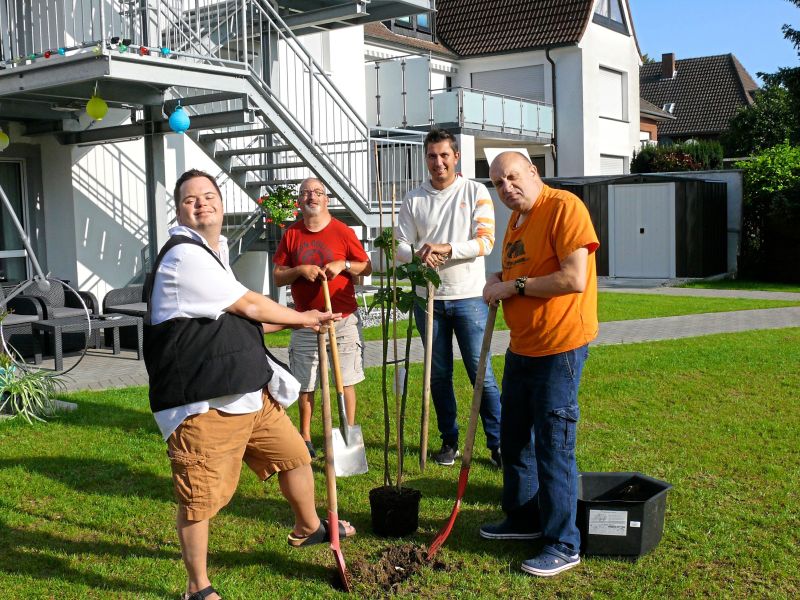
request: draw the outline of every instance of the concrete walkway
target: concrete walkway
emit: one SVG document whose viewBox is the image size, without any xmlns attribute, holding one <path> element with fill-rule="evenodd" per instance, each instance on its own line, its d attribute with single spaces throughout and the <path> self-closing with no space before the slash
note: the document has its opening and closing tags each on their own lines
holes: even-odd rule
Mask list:
<svg viewBox="0 0 800 600">
<path fill-rule="evenodd" d="M 591 345 L 631 343 L 691 337 L 713 334 L 777 328 L 800 327 L 800 307 L 751 310 L 601 323 L 599 336 Z M 137 361 L 135 352 L 123 351 L 121 355 L 113 356 L 109 350 L 90 350 L 80 365 L 66 376 L 67 390 L 90 389 L 97 390 L 148 384 L 143 361 Z M 630 288 L 602 289 L 619 293 L 644 293 L 712 297 L 750 298 L 800 301 L 800 293 L 758 292 L 731 290 L 709 290 L 659 287 L 654 289 Z M 365 350 L 365 367 L 379 366 L 381 362 L 381 341 L 367 342 Z M 493 355 L 504 355 L 509 343 L 509 331 L 496 331 L 493 336 L 491 350 Z M 419 338 L 413 338 L 411 350 L 411 362 L 423 362 L 423 348 Z M 280 348 L 272 350 L 278 358 L 288 362 L 288 349 Z M 64 357 L 65 368 L 75 364 L 77 357 Z M 461 358 L 457 346 L 454 342 L 455 358 Z M 403 351 L 404 341 L 398 341 L 399 352 Z M 53 362 L 45 360 L 44 367 L 51 366 Z M 393 349 L 390 342 L 390 357 Z"/>
</svg>

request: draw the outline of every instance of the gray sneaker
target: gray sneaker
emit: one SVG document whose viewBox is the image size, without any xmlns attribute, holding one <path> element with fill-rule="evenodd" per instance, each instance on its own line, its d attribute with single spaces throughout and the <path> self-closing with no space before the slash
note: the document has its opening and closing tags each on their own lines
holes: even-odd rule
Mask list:
<svg viewBox="0 0 800 600">
<path fill-rule="evenodd" d="M 512 523 L 508 518 L 498 523 L 486 524 L 480 527 L 480 536 L 486 539 L 505 540 L 532 540 L 542 537 L 542 532 L 529 527 L 521 526 L 516 523 Z"/>
<path fill-rule="evenodd" d="M 580 558 L 579 554 L 569 555 L 561 552 L 551 547 L 546 547 L 540 554 L 531 559 L 523 561 L 521 567 L 524 572 L 541 577 L 550 577 L 576 566 L 580 563 Z"/>
<path fill-rule="evenodd" d="M 433 460 L 438 464 L 444 466 L 452 466 L 457 458 L 461 455 L 456 447 L 444 443 L 438 453 L 433 454 Z"/>
</svg>

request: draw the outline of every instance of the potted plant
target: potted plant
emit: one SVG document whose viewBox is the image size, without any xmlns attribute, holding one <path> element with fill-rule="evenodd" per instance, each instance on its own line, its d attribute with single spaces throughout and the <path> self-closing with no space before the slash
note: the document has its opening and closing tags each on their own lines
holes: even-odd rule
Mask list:
<svg viewBox="0 0 800 600">
<path fill-rule="evenodd" d="M 45 371 L 27 368 L 22 361 L 17 362 L 6 352 L 14 352 L 13 348 L 3 346 L 0 350 L 0 413 L 11 418 L 22 417 L 30 424 L 34 420 L 43 421 L 45 416 L 52 415 L 55 410 L 55 402 L 52 398 L 53 393 L 63 389 L 63 383 L 55 376 Z M 5 317 L 7 312 L 0 312 L 0 323 Z"/>
<path fill-rule="evenodd" d="M 265 222 L 269 224 L 276 224 L 281 228 L 285 228 L 285 222 L 294 220 L 298 214 L 299 206 L 293 186 L 277 185 L 272 192 L 260 197 L 256 201 L 264 214 Z"/>
<path fill-rule="evenodd" d="M 270 252 L 276 251 L 281 235 L 282 230 L 286 227 L 286 222 L 295 221 L 299 208 L 294 186 L 284 185 L 277 185 L 271 192 L 260 197 L 256 201 L 263 213 L 264 222 L 266 229 L 266 241 Z"/>
<path fill-rule="evenodd" d="M 396 243 L 391 229 L 385 229 L 374 241 L 375 246 L 383 252 L 387 269 L 387 285 L 381 284 L 373 299 L 370 310 L 377 305 L 381 311 L 382 351 L 382 394 L 384 405 L 384 485 L 371 490 L 369 494 L 373 529 L 376 534 L 389 537 L 399 537 L 413 533 L 418 527 L 418 516 L 421 494 L 418 490 L 403 486 L 403 480 L 405 445 L 404 434 L 411 343 L 413 327 L 413 309 L 415 304 L 425 307 L 425 300 L 416 294 L 416 286 L 427 287 L 429 282 L 438 287 L 440 280 L 438 273 L 423 263 L 412 251 L 412 262 L 397 265 L 395 261 Z M 396 314 L 398 310 L 408 314 L 405 336 L 405 350 L 402 371 L 395 360 L 395 380 L 398 372 L 403 380 L 395 388 L 395 405 L 397 466 L 395 482 L 392 483 L 389 460 L 390 433 L 391 425 L 388 386 L 388 348 L 390 321 L 394 322 L 393 339 L 397 342 L 397 323 Z M 411 290 L 401 289 L 397 284 L 397 279 L 407 279 L 411 284 Z M 390 313 L 394 313 L 394 319 L 389 318 Z"/>
</svg>

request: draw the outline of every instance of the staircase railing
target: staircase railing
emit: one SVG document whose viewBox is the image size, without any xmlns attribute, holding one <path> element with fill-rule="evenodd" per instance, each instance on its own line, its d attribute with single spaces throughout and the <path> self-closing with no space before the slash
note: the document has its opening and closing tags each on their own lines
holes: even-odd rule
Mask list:
<svg viewBox="0 0 800 600">
<path fill-rule="evenodd" d="M 369 185 L 368 128 L 359 111 L 350 104 L 311 54 L 285 24 L 274 8 L 266 0 L 233 0 L 226 2 L 195 0 L 80 0 L 76 3 L 41 3 L 41 14 L 31 14 L 30 10 L 18 8 L 18 3 L 7 3 L 10 9 L 2 12 L 0 30 L 10 32 L 0 40 L 0 58 L 10 67 L 41 59 L 47 53 L 55 60 L 60 49 L 67 53 L 98 44 L 106 48 L 113 41 L 124 44 L 127 52 L 147 51 L 156 54 L 164 47 L 173 58 L 211 65 L 233 65 L 245 67 L 251 84 L 269 100 L 276 103 L 296 134 L 330 169 L 356 202 L 367 210 Z"/>
</svg>

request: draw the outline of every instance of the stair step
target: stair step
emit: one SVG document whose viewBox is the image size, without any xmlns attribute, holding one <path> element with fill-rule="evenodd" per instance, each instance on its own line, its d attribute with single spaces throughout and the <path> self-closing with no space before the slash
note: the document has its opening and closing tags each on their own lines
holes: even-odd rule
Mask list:
<svg viewBox="0 0 800 600">
<path fill-rule="evenodd" d="M 260 135 L 278 134 L 276 130 L 269 128 L 257 128 L 259 129 L 241 130 L 204 134 L 199 137 L 200 143 L 214 141 L 218 140 L 229 139 L 244 137 L 248 137 Z"/>
<path fill-rule="evenodd" d="M 266 180 L 261 180 L 249 181 L 245 184 L 247 188 L 259 188 L 263 186 L 271 186 L 291 184 L 299 184 L 305 179 L 301 178 L 295 179 L 288 179 Z"/>
<path fill-rule="evenodd" d="M 215 157 L 230 157 L 244 155 L 252 155 L 284 151 L 293 150 L 292 146 L 288 145 L 279 145 L 264 147 L 253 147 L 241 149 L 225 150 L 219 151 L 215 153 Z"/>
<path fill-rule="evenodd" d="M 233 173 L 267 170 L 273 170 L 291 168 L 302 167 L 307 166 L 305 162 L 301 161 L 297 161 L 295 162 L 261 164 L 238 166 L 233 167 L 229 170 Z"/>
<path fill-rule="evenodd" d="M 186 106 L 204 104 L 234 100 L 242 100 L 245 104 L 242 106 L 247 107 L 247 96 L 240 93 L 221 92 L 217 93 L 206 94 L 165 101 L 164 106 L 167 113 L 171 113 L 177 105 Z"/>
</svg>

